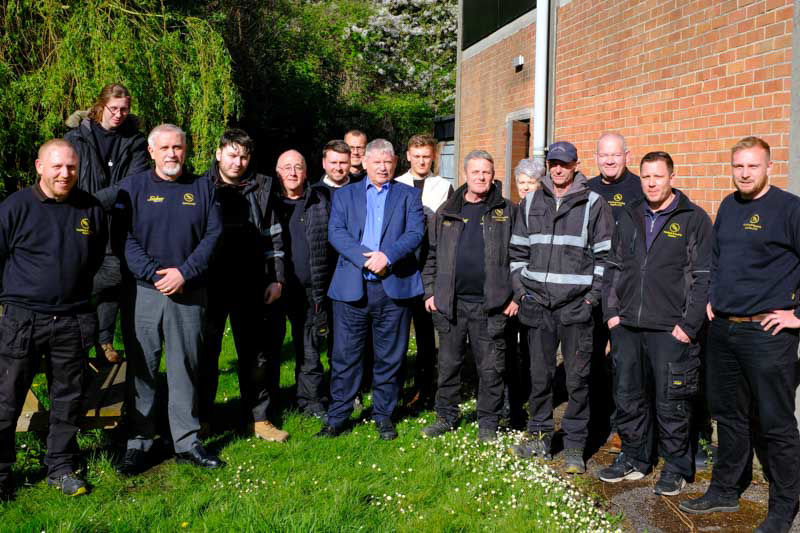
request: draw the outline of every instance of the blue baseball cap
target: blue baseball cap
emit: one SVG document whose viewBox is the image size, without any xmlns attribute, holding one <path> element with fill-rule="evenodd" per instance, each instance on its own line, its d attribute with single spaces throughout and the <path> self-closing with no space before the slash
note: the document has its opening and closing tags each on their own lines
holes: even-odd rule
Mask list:
<svg viewBox="0 0 800 533">
<path fill-rule="evenodd" d="M 577 150 L 574 145 L 569 142 L 563 141 L 555 142 L 550 145 L 548 151 L 546 158 L 548 161 L 553 160 L 561 161 L 567 163 L 571 163 L 578 160 Z"/>
</svg>

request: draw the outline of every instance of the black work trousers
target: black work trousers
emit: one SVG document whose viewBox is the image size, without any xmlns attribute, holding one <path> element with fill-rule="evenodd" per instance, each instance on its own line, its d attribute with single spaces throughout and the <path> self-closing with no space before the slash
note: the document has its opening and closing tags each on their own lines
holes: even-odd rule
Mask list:
<svg viewBox="0 0 800 533">
<path fill-rule="evenodd" d="M 217 392 L 219 376 L 219 360 L 227 319 L 229 317 L 237 355 L 237 369 L 242 407 L 246 422 L 267 421 L 272 395 L 276 393 L 280 363 L 280 348 L 285 325 L 277 304 L 266 305 L 263 300 L 264 290 L 252 287 L 237 287 L 213 284 L 208 287 L 208 305 L 206 313 L 205 340 L 205 353 L 200 362 L 201 388 L 199 392 L 200 419 L 203 424 L 210 421 Z"/>
<path fill-rule="evenodd" d="M 434 324 L 439 332 L 440 342 L 438 357 L 438 387 L 435 404 L 437 415 L 454 424 L 459 416 L 459 405 L 461 401 L 461 371 L 467 349 L 468 338 L 475 361 L 478 377 L 477 411 L 479 427 L 497 430 L 503 398 L 503 378 L 505 367 L 506 348 L 505 327 L 507 317 L 501 313 L 488 315 L 483 308 L 483 303 L 475 303 L 457 300 L 455 317 L 451 321 L 439 313 L 434 313 Z"/>
<path fill-rule="evenodd" d="M 794 413 L 798 340 L 798 330 L 783 330 L 776 335 L 764 331 L 758 322 L 737 323 L 717 317 L 710 324 L 707 364 L 707 387 L 712 418 L 717 421 L 719 448 L 714 463 L 710 491 L 732 498 L 738 497 L 740 478 L 750 459 L 751 443 L 750 415 L 754 416 L 753 431 L 765 452 L 765 474 L 769 481 L 769 513 L 790 522 L 796 514 L 800 487 L 800 438 Z"/>
<path fill-rule="evenodd" d="M 564 433 L 564 448 L 583 448 L 587 442 L 590 410 L 589 399 L 589 382 L 592 347 L 593 323 L 590 310 L 586 312 L 587 319 L 581 322 L 562 324 L 563 309 L 552 310 L 542 307 L 540 325 L 527 328 L 531 391 L 529 399 L 529 409 L 528 432 L 552 434 L 554 430 L 553 406 L 553 380 L 556 369 L 557 349 L 560 342 L 566 375 L 566 385 L 568 396 L 568 404 L 561 422 L 561 428 Z"/>
<path fill-rule="evenodd" d="M 423 297 L 414 298 L 411 308 L 417 351 L 415 362 L 414 386 L 420 393 L 421 397 L 430 397 L 435 393 L 436 375 L 436 352 L 434 328 L 431 314 L 425 309 Z"/>
<path fill-rule="evenodd" d="M 303 410 L 310 409 L 316 410 L 323 408 L 324 400 L 322 390 L 324 370 L 321 360 L 322 337 L 318 334 L 319 325 L 314 322 L 317 314 L 311 288 L 290 285 L 286 294 L 281 297 L 291 327 L 293 344 L 295 356 L 295 380 L 297 387 L 296 398 L 299 409 Z"/>
<path fill-rule="evenodd" d="M 50 409 L 45 463 L 51 478 L 76 470 L 79 451 L 76 437 L 79 419 L 82 413 L 86 366 L 86 350 L 95 342 L 97 331 L 96 317 L 93 312 L 74 316 L 56 316 L 35 312 L 6 303 L 0 322 L 0 486 L 8 480 L 15 457 L 15 430 L 27 393 L 41 364 L 44 355 L 49 385 Z"/>
<path fill-rule="evenodd" d="M 628 459 L 641 471 L 647 471 L 653 462 L 652 451 L 657 441 L 659 453 L 665 460 L 664 470 L 677 473 L 688 479 L 694 474 L 694 463 L 689 438 L 691 408 L 699 387 L 699 348 L 696 343 L 684 343 L 678 340 L 668 331 L 646 330 L 619 325 L 610 330 L 614 371 L 614 393 L 616 405 L 616 425 L 622 441 L 622 449 Z"/>
</svg>

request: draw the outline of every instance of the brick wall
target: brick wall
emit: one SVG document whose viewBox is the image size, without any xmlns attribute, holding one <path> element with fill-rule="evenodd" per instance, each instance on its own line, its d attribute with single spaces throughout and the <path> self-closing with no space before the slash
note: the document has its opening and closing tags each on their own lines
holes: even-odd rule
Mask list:
<svg viewBox="0 0 800 533">
<path fill-rule="evenodd" d="M 533 101 L 533 85 L 535 25 L 531 24 L 509 38 L 461 62 L 461 104 L 458 127 L 461 159 L 472 149 L 483 149 L 492 154 L 495 160 L 496 177 L 501 180 L 505 173 L 506 129 L 506 117 L 508 113 L 532 107 Z M 518 55 L 524 55 L 525 66 L 520 72 L 516 72 L 511 61 Z"/>
<path fill-rule="evenodd" d="M 726 0 L 722 1 L 632 0 L 573 0 L 558 10 L 554 139 L 572 141 L 578 148 L 584 174 L 591 176 L 598 172 L 593 157 L 596 140 L 603 131 L 618 131 L 625 135 L 632 153 L 631 167 L 638 168 L 638 159 L 649 150 L 660 149 L 670 152 L 676 161 L 677 185 L 713 215 L 722 197 L 731 191 L 729 149 L 741 136 L 760 135 L 773 146 L 773 184 L 787 186 L 790 114 L 791 42 L 793 0 Z M 480 146 L 496 155 L 500 174 L 505 151 L 505 116 L 513 110 L 532 106 L 534 24 L 461 64 L 462 81 L 460 127 L 462 152 Z M 519 53 L 525 55 L 527 64 L 522 73 L 514 73 L 510 58 Z"/>
</svg>

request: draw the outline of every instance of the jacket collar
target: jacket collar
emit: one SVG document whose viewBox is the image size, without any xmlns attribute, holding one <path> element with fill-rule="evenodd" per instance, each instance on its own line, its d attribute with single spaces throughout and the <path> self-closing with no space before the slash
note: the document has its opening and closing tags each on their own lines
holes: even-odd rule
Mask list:
<svg viewBox="0 0 800 533">
<path fill-rule="evenodd" d="M 560 197 L 562 201 L 575 194 L 582 193 L 588 189 L 587 182 L 587 178 L 580 172 L 577 171 L 570 186 L 566 193 Z M 541 179 L 540 181 L 542 185 L 542 190 L 548 193 L 555 198 L 554 187 L 552 179 L 547 172 Z"/>
<path fill-rule="evenodd" d="M 445 202 L 440 209 L 442 216 L 461 219 L 460 213 L 463 207 L 466 202 L 465 197 L 468 185 L 464 184 L 455 191 L 452 197 Z M 486 201 L 487 211 L 496 208 L 501 208 L 505 206 L 506 200 L 502 195 L 497 180 L 491 184 Z"/>
</svg>

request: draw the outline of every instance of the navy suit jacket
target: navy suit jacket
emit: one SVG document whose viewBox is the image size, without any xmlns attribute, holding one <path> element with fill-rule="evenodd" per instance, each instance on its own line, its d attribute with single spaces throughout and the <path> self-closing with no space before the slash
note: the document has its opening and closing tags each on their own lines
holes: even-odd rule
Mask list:
<svg viewBox="0 0 800 533">
<path fill-rule="evenodd" d="M 388 274 L 381 280 L 384 291 L 391 299 L 406 299 L 421 295 L 424 291 L 414 252 L 419 246 L 424 235 L 424 216 L 420 190 L 395 181 L 391 184 L 385 204 L 380 243 L 380 250 L 388 257 L 390 264 Z M 340 188 L 334 196 L 328 229 L 329 241 L 339 254 L 335 271 L 327 295 L 334 300 L 349 302 L 360 300 L 364 295 L 364 264 L 367 259 L 363 254 L 372 251 L 361 244 L 366 220 L 366 186 L 362 181 Z"/>
</svg>

